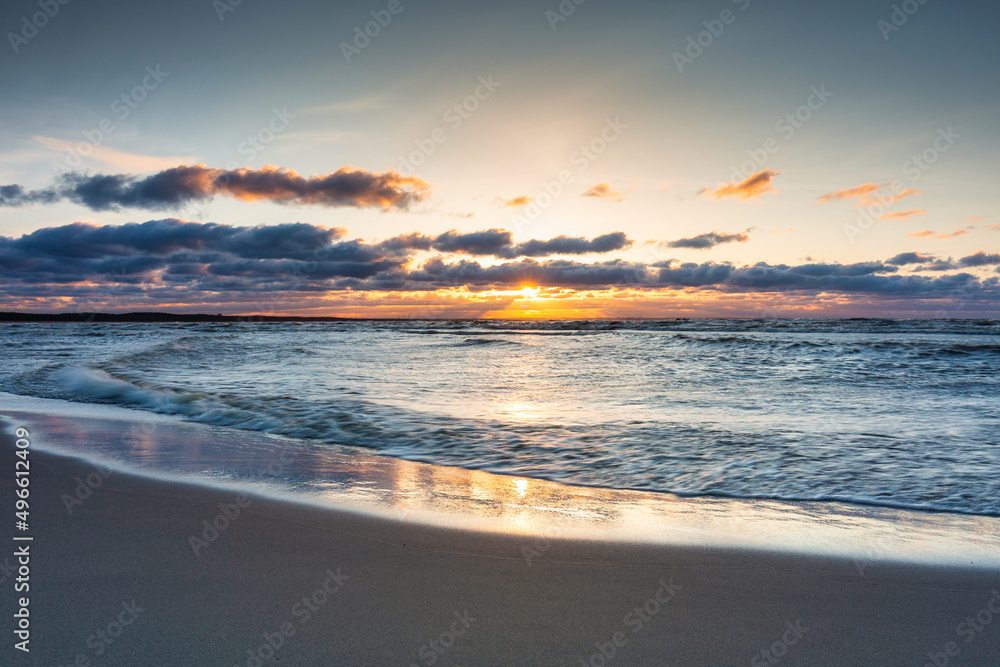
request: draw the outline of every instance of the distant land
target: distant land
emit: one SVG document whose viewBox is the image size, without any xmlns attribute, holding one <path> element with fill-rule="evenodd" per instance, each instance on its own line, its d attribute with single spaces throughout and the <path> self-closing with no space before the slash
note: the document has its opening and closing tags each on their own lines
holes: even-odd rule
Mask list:
<svg viewBox="0 0 1000 667">
<path fill-rule="evenodd" d="M 139 312 L 117 313 L 84 312 L 42 313 L 0 312 L 0 322 L 146 322 L 153 323 L 176 322 L 188 323 L 209 322 L 302 322 L 361 321 L 376 321 L 376 318 L 367 318 L 282 316 L 202 314 L 177 314 L 162 312 Z M 405 321 L 398 318 L 377 319 L 377 321 Z"/>
</svg>

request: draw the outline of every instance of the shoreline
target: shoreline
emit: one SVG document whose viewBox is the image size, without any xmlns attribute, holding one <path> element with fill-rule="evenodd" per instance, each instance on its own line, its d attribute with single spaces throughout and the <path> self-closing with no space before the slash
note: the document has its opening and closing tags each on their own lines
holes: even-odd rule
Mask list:
<svg viewBox="0 0 1000 667">
<path fill-rule="evenodd" d="M 318 445 L 314 441 L 192 422 L 177 416 L 102 404 L 78 403 L 0 393 L 5 405 L 0 414 L 38 428 L 35 447 L 111 469 L 169 483 L 194 484 L 234 493 L 252 493 L 285 502 L 439 526 L 520 535 L 544 535 L 616 542 L 745 549 L 765 552 L 810 554 L 854 559 L 860 569 L 876 561 L 1000 568 L 1000 517 L 829 501 L 799 501 L 701 496 L 584 486 L 399 459 L 362 448 Z"/>
<path fill-rule="evenodd" d="M 745 550 L 769 554 L 797 554 L 852 559 L 860 572 L 875 562 L 1000 569 L 1000 517 L 822 501 L 803 502 L 711 496 L 681 496 L 664 493 L 582 486 L 398 459 L 359 448 L 318 446 L 312 441 L 191 422 L 179 417 L 120 407 L 0 394 L 9 399 L 0 418 L 33 428 L 35 448 L 57 457 L 69 457 L 82 466 L 107 468 L 116 475 L 132 475 L 152 481 L 201 487 L 217 492 L 251 494 L 318 510 L 350 512 L 375 518 L 517 536 L 542 536 L 637 544 Z"/>
<path fill-rule="evenodd" d="M 284 664 L 395 664 L 412 665 L 545 664 L 924 665 L 940 654 L 953 665 L 995 664 L 1000 658 L 1000 615 L 988 610 L 1000 582 L 1000 569 L 872 562 L 861 572 L 852 559 L 800 554 L 478 531 L 287 502 L 264 496 L 114 471 L 69 510 L 61 499 L 98 470 L 84 461 L 36 450 L 32 452 L 32 510 L 32 654 L 13 656 L 10 664 L 72 664 L 80 656 L 91 664 L 253 665 Z M 13 478 L 12 447 L 5 422 L 0 476 Z M 992 619 L 968 640 L 966 619 L 985 609 Z M 14 613 L 11 597 L 4 596 L 2 615 L 9 620 Z M 119 632 L 112 643 L 100 638 L 109 629 Z M 9 632 L 0 656 L 12 653 Z M 3 492 L 3 503 L 13 504 L 13 492 Z"/>
</svg>

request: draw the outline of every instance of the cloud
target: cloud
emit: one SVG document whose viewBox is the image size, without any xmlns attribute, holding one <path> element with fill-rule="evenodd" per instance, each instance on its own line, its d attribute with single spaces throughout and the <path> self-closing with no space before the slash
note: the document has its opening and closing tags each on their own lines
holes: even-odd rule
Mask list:
<svg viewBox="0 0 1000 667">
<path fill-rule="evenodd" d="M 894 195 L 877 196 L 879 192 L 893 184 L 880 185 L 873 183 L 866 183 L 859 186 L 835 191 L 824 194 L 817 200 L 816 204 L 847 199 L 857 199 L 857 207 L 875 204 L 879 204 L 883 206 L 888 206 L 906 197 L 920 195 L 921 191 L 914 189 L 906 189 Z M 894 189 L 902 186 L 893 186 Z"/>
<path fill-rule="evenodd" d="M 936 261 L 936 257 L 916 252 L 901 253 L 886 261 L 885 263 L 900 266 L 914 264 L 927 264 Z"/>
<path fill-rule="evenodd" d="M 886 204 L 891 204 L 896 202 L 907 196 L 915 196 L 921 194 L 921 191 L 913 189 L 907 189 L 902 192 L 892 197 L 888 198 Z"/>
<path fill-rule="evenodd" d="M 843 189 L 827 193 L 821 196 L 816 203 L 822 203 L 847 199 L 859 198 L 870 195 L 880 190 L 882 187 L 874 183 L 867 183 L 856 187 Z"/>
<path fill-rule="evenodd" d="M 592 187 L 580 195 L 586 197 L 591 197 L 602 198 L 617 202 L 623 201 L 625 197 L 625 192 L 614 191 L 608 183 L 602 183 Z"/>
<path fill-rule="evenodd" d="M 47 204 L 57 202 L 60 198 L 59 193 L 54 190 L 47 190 L 25 191 L 21 185 L 12 185 L 0 186 L 0 207 L 16 207 L 38 203 Z"/>
<path fill-rule="evenodd" d="M 471 233 L 460 234 L 453 230 L 442 234 L 435 238 L 428 249 L 433 249 L 440 252 L 457 253 L 476 255 L 495 255 L 512 245 L 512 235 L 510 231 L 499 229 L 490 229 Z"/>
<path fill-rule="evenodd" d="M 896 274 L 898 267 L 878 262 L 867 262 L 847 265 L 835 264 L 810 264 L 797 266 L 771 265 L 762 262 L 752 266 L 736 267 L 730 264 L 676 264 L 669 262 L 657 264 L 660 268 L 656 283 L 673 287 L 693 287 L 730 292 L 800 292 L 890 296 L 900 298 L 934 298 L 958 292 L 970 293 L 976 291 L 992 294 L 999 291 L 995 282 L 980 282 L 972 275 L 963 273 L 937 277 Z"/>
<path fill-rule="evenodd" d="M 707 195 L 716 200 L 727 197 L 733 197 L 745 200 L 759 197 L 768 192 L 779 192 L 771 183 L 774 177 L 782 172 L 769 169 L 765 169 L 738 183 L 732 182 L 719 187 L 713 191 L 704 190 Z"/>
<path fill-rule="evenodd" d="M 917 252 L 901 253 L 886 261 L 886 264 L 898 266 L 917 266 L 914 270 L 939 272 L 953 270 L 960 267 L 949 259 L 945 260 L 939 259 L 933 256 Z"/>
<path fill-rule="evenodd" d="M 684 238 L 664 243 L 664 247 L 677 248 L 702 249 L 709 249 L 721 244 L 734 242 L 743 243 L 749 241 L 749 236 L 750 228 L 744 232 L 732 234 L 724 232 L 715 231 L 688 238 Z"/>
<path fill-rule="evenodd" d="M 534 198 L 527 196 L 518 196 L 502 202 L 502 207 L 510 207 L 514 208 L 526 206 L 532 202 Z"/>
<path fill-rule="evenodd" d="M 109 168 L 135 172 L 147 172 L 165 169 L 182 162 L 194 160 L 192 156 L 164 156 L 160 157 L 122 151 L 106 146 L 88 143 L 89 149 L 86 155 L 89 159 L 99 162 Z M 32 137 L 46 148 L 63 154 L 68 158 L 72 155 L 77 155 L 79 142 L 63 140 L 51 137 L 37 135 Z"/>
<path fill-rule="evenodd" d="M 559 236 L 548 240 L 530 240 L 515 244 L 509 231 L 496 228 L 463 234 L 453 230 L 431 237 L 417 233 L 395 237 L 382 242 L 382 246 L 399 250 L 419 250 L 478 256 L 491 256 L 508 259 L 523 257 L 541 257 L 562 254 L 576 255 L 609 252 L 630 247 L 633 242 L 622 232 L 615 232 L 589 239 L 578 237 Z"/>
<path fill-rule="evenodd" d="M 633 243 L 623 232 L 614 232 L 596 237 L 591 240 L 581 237 L 575 237 L 559 236 L 546 241 L 532 240 L 520 243 L 512 247 L 509 251 L 501 252 L 497 256 L 504 258 L 529 257 L 539 257 L 563 254 L 578 255 L 596 253 L 606 253 L 630 247 Z"/>
<path fill-rule="evenodd" d="M 949 233 L 940 233 L 933 230 L 925 230 L 918 232 L 907 233 L 907 236 L 915 238 L 921 238 L 935 240 L 946 239 L 964 235 L 969 233 L 969 228 L 964 229 L 959 229 Z"/>
<path fill-rule="evenodd" d="M 406 293 L 456 289 L 473 291 L 516 290 L 527 284 L 564 289 L 601 290 L 625 288 L 645 291 L 678 290 L 712 291 L 721 294 L 760 294 L 782 292 L 867 298 L 943 299 L 957 295 L 994 304 L 1000 295 L 1000 278 L 979 279 L 967 273 L 931 276 L 900 272 L 900 267 L 917 258 L 917 265 L 933 267 L 919 254 L 897 256 L 888 262 L 865 262 L 850 264 L 813 263 L 794 266 L 761 263 L 745 266 L 723 263 L 636 262 L 618 259 L 590 262 L 561 259 L 535 259 L 546 255 L 612 251 L 632 243 L 621 231 L 589 239 L 566 237 L 513 243 L 508 231 L 494 229 L 464 234 L 452 231 L 434 237 L 416 233 L 373 243 L 358 239 L 345 240 L 345 230 L 298 223 L 249 227 L 166 219 L 117 226 L 77 223 L 40 230 L 17 238 L 0 237 L 0 302 L 85 305 L 87 299 L 117 307 L 164 308 L 172 305 L 300 298 L 289 295 L 327 295 L 333 293 Z M 431 257 L 417 266 L 412 253 L 431 250 L 497 257 L 505 261 L 486 265 L 472 258 Z M 1000 265 L 1000 255 L 974 254 L 959 261 L 962 267 Z"/>
<path fill-rule="evenodd" d="M 990 254 L 980 251 L 971 255 L 961 258 L 958 262 L 961 267 L 976 267 L 992 265 L 1000 265 L 1000 254 L 995 253 Z"/>
<path fill-rule="evenodd" d="M 189 202 L 210 199 L 218 194 L 246 201 L 269 201 L 282 204 L 303 205 L 367 207 L 404 209 L 424 198 L 429 186 L 418 177 L 404 177 L 394 171 L 378 173 L 347 167 L 323 176 L 302 177 L 294 171 L 266 165 L 259 170 L 247 169 L 224 170 L 208 168 L 203 164 L 174 167 L 145 177 L 124 174 L 100 175 L 66 174 L 49 190 L 26 192 L 19 185 L 3 186 L 0 191 L 16 187 L 19 196 L 0 198 L 0 205 L 15 206 L 31 203 L 50 203 L 59 199 L 68 199 L 94 210 L 116 210 L 123 207 L 161 209 L 183 206 Z"/>
<path fill-rule="evenodd" d="M 301 113 L 305 114 L 328 113 L 342 113 L 347 114 L 381 110 L 389 107 L 388 101 L 383 95 L 370 95 L 368 96 L 360 97 L 338 101 L 322 105 L 314 106 L 302 109 Z"/>
<path fill-rule="evenodd" d="M 879 217 L 880 220 L 897 220 L 908 219 L 912 217 L 918 217 L 922 216 L 926 213 L 926 209 L 909 209 L 904 211 L 892 212 L 887 212 Z"/>
</svg>

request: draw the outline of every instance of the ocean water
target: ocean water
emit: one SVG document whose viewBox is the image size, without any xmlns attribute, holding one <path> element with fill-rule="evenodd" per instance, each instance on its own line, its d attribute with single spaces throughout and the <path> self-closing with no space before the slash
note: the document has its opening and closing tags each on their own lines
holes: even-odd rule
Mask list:
<svg viewBox="0 0 1000 667">
<path fill-rule="evenodd" d="M 1000 321 L 767 320 L 672 320 L 573 322 L 349 322 L 286 324 L 0 324 L 0 392 L 89 403 L 107 403 L 178 416 L 197 422 L 309 439 L 318 447 L 357 446 L 383 456 L 582 485 L 700 496 L 837 502 L 1000 516 Z M 226 475 L 223 456 L 215 473 Z"/>
</svg>

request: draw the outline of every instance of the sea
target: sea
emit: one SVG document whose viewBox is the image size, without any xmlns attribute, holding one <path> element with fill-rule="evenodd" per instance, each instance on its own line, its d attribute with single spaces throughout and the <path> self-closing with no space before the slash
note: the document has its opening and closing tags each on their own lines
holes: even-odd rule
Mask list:
<svg viewBox="0 0 1000 667">
<path fill-rule="evenodd" d="M 351 450 L 377 456 L 606 489 L 623 489 L 685 496 L 839 503 L 1000 517 L 1000 320 L 692 320 L 622 321 L 391 321 L 171 323 L 0 323 L 0 392 L 85 404 L 111 404 L 233 430 L 262 432 L 307 441 L 314 452 Z M 216 452 L 199 462 L 202 474 L 222 478 L 234 474 L 230 457 Z M 164 455 L 143 463 L 168 468 L 177 462 Z M 287 484 L 322 484 L 322 479 L 299 479 Z"/>
</svg>

